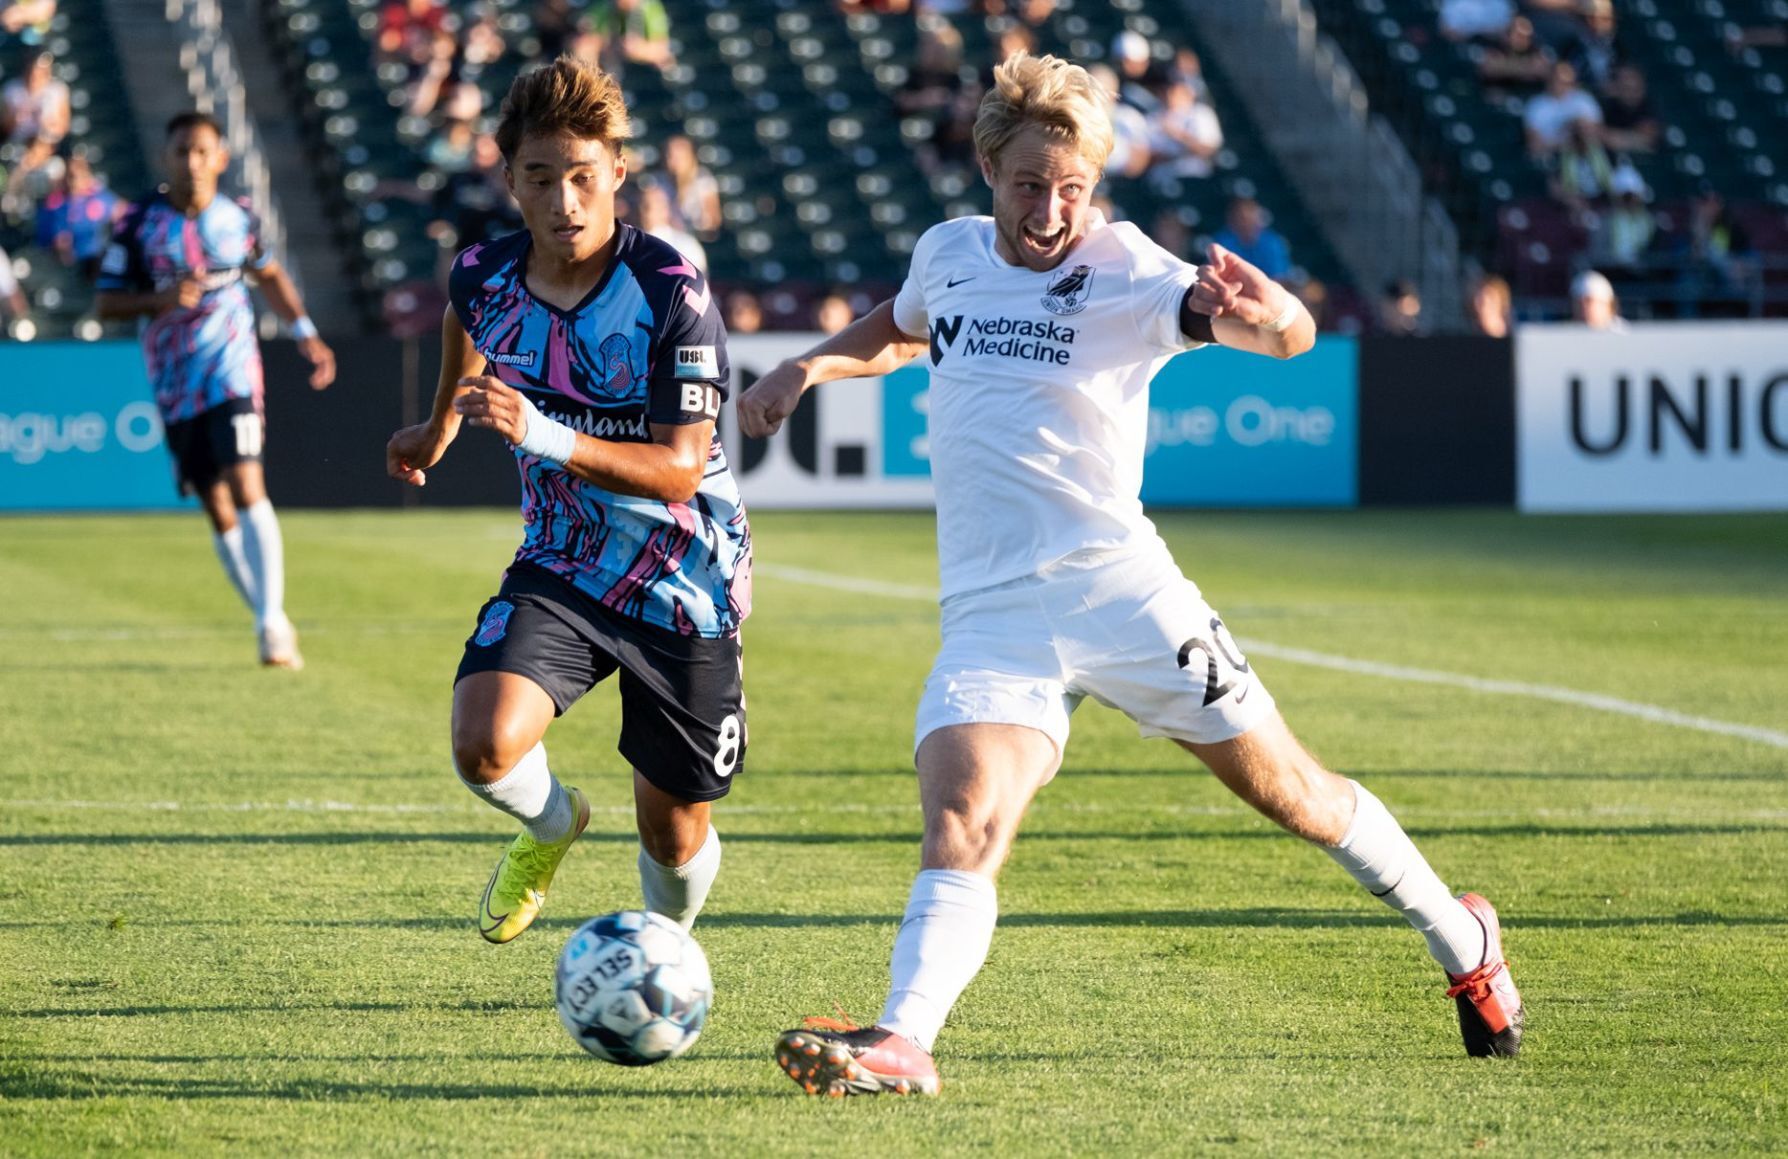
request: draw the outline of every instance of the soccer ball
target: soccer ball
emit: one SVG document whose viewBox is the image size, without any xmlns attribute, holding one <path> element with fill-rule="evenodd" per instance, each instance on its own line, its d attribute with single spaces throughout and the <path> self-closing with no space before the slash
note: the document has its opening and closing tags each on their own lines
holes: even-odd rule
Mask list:
<svg viewBox="0 0 1788 1159">
<path fill-rule="evenodd" d="M 594 918 L 572 933 L 559 958 L 555 974 L 555 1000 L 560 1019 L 579 1045 L 598 1058 L 623 1066 L 646 1066 L 681 1055 L 698 1039 L 712 1002 L 712 985 L 705 953 L 681 926 L 662 915 L 640 911 L 624 911 Z"/>
</svg>

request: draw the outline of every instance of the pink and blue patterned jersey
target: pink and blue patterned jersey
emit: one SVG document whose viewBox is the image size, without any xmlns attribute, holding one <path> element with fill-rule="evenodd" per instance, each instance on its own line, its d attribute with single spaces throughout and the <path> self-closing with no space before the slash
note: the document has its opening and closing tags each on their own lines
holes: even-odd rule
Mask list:
<svg viewBox="0 0 1788 1159">
<path fill-rule="evenodd" d="M 120 223 L 102 262 L 96 288 L 102 292 L 149 293 L 167 291 L 190 274 L 205 281 L 205 294 L 197 308 L 170 310 L 151 319 L 141 337 L 149 377 L 164 423 L 176 423 L 238 398 L 252 398 L 259 411 L 263 393 L 262 361 L 254 329 L 254 313 L 243 275 L 266 268 L 273 259 L 261 249 L 259 220 L 246 204 L 218 195 L 197 216 L 189 217 L 159 192 L 132 207 Z"/>
<path fill-rule="evenodd" d="M 688 424 L 715 419 L 729 383 L 724 327 L 704 279 L 671 245 L 620 224 L 614 261 L 599 283 L 573 310 L 562 310 L 533 298 L 524 281 L 531 238 L 526 230 L 468 248 L 454 261 L 449 288 L 452 307 L 492 375 L 525 394 L 543 414 L 596 438 L 624 442 L 650 442 L 650 424 Z M 611 610 L 685 635 L 721 637 L 736 633 L 750 606 L 751 539 L 744 507 L 717 434 L 711 441 L 706 474 L 690 503 L 673 503 L 614 493 L 518 450 L 525 535 L 515 561 L 540 566 L 564 578 Z"/>
</svg>

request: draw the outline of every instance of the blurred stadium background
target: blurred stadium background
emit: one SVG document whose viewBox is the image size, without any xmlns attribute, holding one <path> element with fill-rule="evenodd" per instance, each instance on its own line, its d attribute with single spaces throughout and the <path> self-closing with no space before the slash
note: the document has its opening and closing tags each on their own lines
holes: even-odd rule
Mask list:
<svg viewBox="0 0 1788 1159">
<path fill-rule="evenodd" d="M 9 302 L 12 337 L 101 339 L 86 277 L 121 204 L 153 187 L 161 122 L 195 103 L 225 118 L 238 156 L 234 185 L 268 218 L 326 334 L 417 333 L 438 321 L 444 256 L 515 223 L 488 135 L 504 90 L 519 68 L 561 50 L 591 54 L 622 75 L 638 122 L 629 218 L 699 245 L 738 331 L 824 328 L 839 315 L 834 293 L 858 311 L 897 283 L 918 233 L 942 217 L 986 210 L 966 131 L 993 61 L 1020 46 L 1100 65 L 1119 97 L 1120 146 L 1104 193 L 1114 209 L 1188 257 L 1226 229 L 1307 300 L 1326 331 L 1456 334 L 1569 315 L 1572 276 L 1593 267 L 1610 277 L 1628 318 L 1765 317 L 1788 313 L 1788 57 L 1788 0 L 935 0 L 755 0 L 9 0 L 0 11 L 0 68 L 5 84 L 4 247 L 24 293 Z"/>
<path fill-rule="evenodd" d="M 399 503 L 378 472 L 378 441 L 431 393 L 445 269 L 457 249 L 519 226 L 489 131 L 517 71 L 562 50 L 596 59 L 621 77 L 637 122 L 623 213 L 704 263 L 727 315 L 741 384 L 818 333 L 837 329 L 898 286 L 917 236 L 934 221 L 989 208 L 969 138 L 993 62 L 1019 47 L 1063 54 L 1092 66 L 1115 95 L 1118 142 L 1100 198 L 1188 259 L 1220 239 L 1300 294 L 1321 324 L 1327 356 L 1277 367 L 1235 361 L 1157 382 L 1152 452 L 1230 450 L 1225 470 L 1261 485 L 1225 490 L 1169 481 L 1144 495 L 1154 504 L 1303 505 L 1486 503 L 1544 510 L 1788 508 L 1788 388 L 1778 354 L 1788 339 L 1788 0 L 536 0 L 0 0 L 5 129 L 0 278 L 10 342 L 0 343 L 0 506 L 21 509 L 172 505 L 127 356 L 133 327 L 94 319 L 90 282 L 112 221 L 155 184 L 165 119 L 195 105 L 225 122 L 235 161 L 225 190 L 252 200 L 325 337 L 343 353 L 341 387 L 312 399 L 267 312 L 274 491 L 289 506 Z M 871 390 L 811 400 L 788 436 L 766 448 L 723 428 L 756 505 L 925 505 L 924 380 L 918 370 Z M 430 490 L 426 503 L 504 503 L 514 487 L 504 456 L 485 446 L 463 484 Z M 1599 469 L 1606 500 L 1582 496 L 1576 469 Z M 78 463 L 108 486 L 71 485 Z"/>
</svg>

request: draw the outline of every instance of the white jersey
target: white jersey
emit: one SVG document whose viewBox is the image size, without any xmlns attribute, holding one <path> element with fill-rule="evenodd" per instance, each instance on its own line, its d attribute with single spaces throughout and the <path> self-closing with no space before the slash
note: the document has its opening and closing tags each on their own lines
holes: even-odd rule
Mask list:
<svg viewBox="0 0 1788 1159">
<path fill-rule="evenodd" d="M 1200 345 L 1179 330 L 1179 308 L 1197 270 L 1156 245 L 1130 222 L 1108 223 L 1094 210 L 1085 235 L 1057 268 L 1041 273 L 1008 263 L 995 252 L 995 225 L 990 217 L 957 218 L 928 230 L 916 245 L 909 274 L 894 303 L 894 323 L 907 334 L 930 336 L 929 449 L 936 500 L 942 596 L 946 597 L 1027 576 L 1077 551 L 1161 543 L 1139 500 L 1147 431 L 1149 381 L 1169 357 Z"/>
</svg>

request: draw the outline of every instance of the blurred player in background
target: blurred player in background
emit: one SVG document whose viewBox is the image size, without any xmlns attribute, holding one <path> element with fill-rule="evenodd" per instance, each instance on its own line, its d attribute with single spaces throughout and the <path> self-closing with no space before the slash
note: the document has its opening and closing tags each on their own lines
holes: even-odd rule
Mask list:
<svg viewBox="0 0 1788 1159">
<path fill-rule="evenodd" d="M 216 551 L 233 585 L 254 614 L 262 664 L 293 669 L 303 667 L 296 632 L 285 611 L 283 545 L 279 523 L 267 494 L 262 463 L 265 430 L 262 363 L 247 286 L 256 285 L 297 340 L 299 350 L 313 367 L 309 385 L 322 390 L 334 380 L 334 356 L 306 314 L 292 281 L 262 245 L 259 220 L 246 203 L 218 195 L 230 157 L 218 122 L 193 111 L 175 116 L 168 124 L 162 158 L 169 180 L 163 189 L 134 205 L 121 221 L 101 262 L 96 309 L 101 319 L 149 318 L 140 339 L 182 493 L 197 495 L 213 527 Z"/>
<path fill-rule="evenodd" d="M 974 138 L 995 212 L 943 223 L 921 237 L 902 291 L 841 333 L 766 375 L 740 400 L 741 429 L 751 437 L 772 434 L 813 384 L 883 373 L 929 352 L 931 460 L 936 493 L 943 643 L 918 708 L 916 759 L 925 827 L 921 864 L 893 949 L 891 994 L 875 1027 L 818 1019 L 778 1040 L 777 1063 L 811 1094 L 935 1093 L 940 1085 L 930 1052 L 953 1004 L 984 963 L 997 917 L 995 881 L 1029 801 L 1060 767 L 1072 710 L 1087 695 L 1131 715 L 1145 736 L 1168 736 L 1202 760 L 1226 786 L 1278 824 L 1322 847 L 1364 887 L 1405 915 L 1446 972 L 1469 1054 L 1515 1054 L 1522 1028 L 1521 1002 L 1504 966 L 1495 911 L 1475 893 L 1455 899 L 1379 800 L 1363 787 L 1328 771 L 1297 742 L 1221 620 L 1177 567 L 1139 503 L 1151 377 L 1170 357 L 1208 342 L 1284 359 L 1311 349 L 1316 327 L 1299 301 L 1250 263 L 1215 245 L 1205 267 L 1183 264 L 1127 223 L 1109 223 L 1089 205 L 1113 141 L 1106 99 L 1084 70 L 1052 57 L 1013 56 L 1000 66 L 979 110 Z"/>
<path fill-rule="evenodd" d="M 629 118 L 614 78 L 568 56 L 515 80 L 496 135 L 526 230 L 463 251 L 451 270 L 439 388 L 430 420 L 394 433 L 386 457 L 392 477 L 420 486 L 465 423 L 497 432 L 513 446 L 522 478 L 525 537 L 496 594 L 483 606 L 457 672 L 451 746 L 466 788 L 524 826 L 492 873 L 480 904 L 479 927 L 486 940 L 507 943 L 535 920 L 560 861 L 589 821 L 588 800 L 550 773 L 542 739 L 550 723 L 593 686 L 618 671 L 623 718 L 618 750 L 631 764 L 641 850 L 637 861 L 646 908 L 690 926 L 720 868 L 721 846 L 708 814 L 742 766 L 746 739 L 739 628 L 749 608 L 751 545 L 746 515 L 714 428 L 728 377 L 723 324 L 704 278 L 672 246 L 614 219 Z"/>
</svg>

